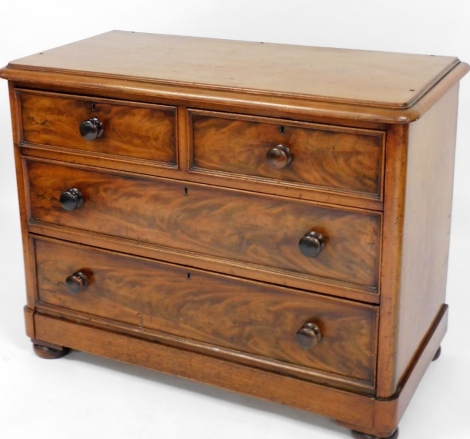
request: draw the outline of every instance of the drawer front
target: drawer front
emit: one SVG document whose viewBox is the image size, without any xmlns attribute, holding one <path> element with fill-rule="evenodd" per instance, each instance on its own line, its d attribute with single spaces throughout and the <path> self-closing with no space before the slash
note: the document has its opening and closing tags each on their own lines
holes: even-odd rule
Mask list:
<svg viewBox="0 0 470 439">
<path fill-rule="evenodd" d="M 192 130 L 192 170 L 212 173 L 223 172 L 280 184 L 298 184 L 316 189 L 355 193 L 380 200 L 382 196 L 382 175 L 384 146 L 384 133 L 380 131 L 326 126 L 275 120 L 271 123 L 268 119 L 250 118 L 235 115 L 225 116 L 193 110 L 190 114 Z"/>
<path fill-rule="evenodd" d="M 175 108 L 167 106 L 141 104 L 86 97 L 71 97 L 47 93 L 20 91 L 20 97 L 22 116 L 22 137 L 25 142 L 43 145 L 55 146 L 114 156 L 148 160 L 174 166 L 176 165 L 175 128 Z M 98 119 L 102 124 L 103 134 L 93 140 L 85 140 L 80 133 L 81 123 L 93 118 Z"/>
<path fill-rule="evenodd" d="M 93 315 L 136 326 L 249 354 L 271 358 L 285 363 L 303 366 L 337 375 L 350 377 L 368 384 L 373 383 L 376 340 L 376 308 L 370 306 L 298 292 L 280 287 L 268 287 L 260 284 L 148 260 L 56 241 L 37 239 L 35 245 L 39 302 Z M 306 322 L 316 323 L 322 339 L 315 345 L 301 347 L 296 341 L 296 335 Z M 67 278 L 80 271 L 88 280 L 88 285 L 71 293 L 67 287 Z"/>
<path fill-rule="evenodd" d="M 186 252 L 190 256 L 201 255 L 227 260 L 231 263 L 244 263 L 259 270 L 270 270 L 275 275 L 279 272 L 297 276 L 308 276 L 328 282 L 342 282 L 368 291 L 377 292 L 380 230 L 381 216 L 377 213 L 321 207 L 307 203 L 194 184 L 187 184 L 156 178 L 146 178 L 128 174 L 115 174 L 107 172 L 31 161 L 28 165 L 31 209 L 30 220 L 56 224 L 153 244 Z M 322 235 L 325 246 L 317 257 L 309 257 L 301 253 L 299 242 L 312 231 Z M 77 188 L 83 198 L 83 205 L 71 211 L 64 210 L 60 202 L 61 193 Z"/>
</svg>

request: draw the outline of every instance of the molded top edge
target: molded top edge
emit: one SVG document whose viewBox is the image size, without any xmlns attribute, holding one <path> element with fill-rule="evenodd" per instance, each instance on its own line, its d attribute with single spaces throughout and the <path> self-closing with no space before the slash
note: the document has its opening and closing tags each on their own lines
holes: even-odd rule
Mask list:
<svg viewBox="0 0 470 439">
<path fill-rule="evenodd" d="M 0 76 L 15 81 L 20 71 L 32 71 L 44 74 L 44 82 L 51 73 L 94 78 L 96 82 L 103 83 L 110 79 L 140 83 L 145 87 L 188 87 L 194 90 L 210 90 L 215 93 L 252 95 L 266 100 L 287 99 L 317 102 L 327 104 L 355 105 L 386 110 L 409 110 L 457 67 L 465 74 L 470 68 L 455 57 L 405 54 L 372 51 L 326 48 L 267 43 L 261 43 L 116 31 L 100 35 L 13 61 L 5 68 L 0 71 Z"/>
</svg>

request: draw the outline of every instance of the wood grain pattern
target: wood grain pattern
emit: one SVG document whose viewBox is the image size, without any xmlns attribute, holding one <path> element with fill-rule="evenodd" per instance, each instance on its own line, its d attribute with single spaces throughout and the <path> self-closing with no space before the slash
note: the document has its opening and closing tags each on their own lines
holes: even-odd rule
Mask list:
<svg viewBox="0 0 470 439">
<path fill-rule="evenodd" d="M 454 57 L 420 55 L 274 44 L 255 42 L 248 42 L 117 31 L 113 31 L 11 62 L 8 66 L 47 71 L 65 71 L 86 76 L 95 76 L 137 78 L 153 82 L 198 85 L 206 90 L 217 89 L 243 89 L 271 95 L 307 96 L 311 99 L 395 108 L 407 107 L 428 91 L 443 76 L 460 62 Z"/>
<path fill-rule="evenodd" d="M 177 349 L 147 340 L 95 328 L 86 325 L 54 318 L 39 314 L 35 314 L 35 323 L 41 340 L 58 343 L 79 350 L 168 373 L 238 392 L 273 401 L 333 418 L 348 428 L 378 435 L 384 435 L 396 428 L 416 388 L 444 335 L 448 316 L 446 311 L 431 332 L 431 337 L 423 346 L 423 351 L 400 394 L 389 400 L 383 400 L 312 383 L 285 375 L 268 373 L 266 371 L 183 350 Z"/>
<path fill-rule="evenodd" d="M 380 228 L 381 218 L 379 214 L 361 211 L 349 211 L 316 206 L 309 203 L 296 202 L 246 193 L 164 180 L 94 171 L 67 166 L 30 162 L 28 166 L 30 188 L 31 220 L 57 224 L 160 245 L 195 253 L 247 263 L 300 275 L 311 275 L 331 282 L 338 281 L 371 291 L 377 291 Z M 327 239 L 326 247 L 318 257 L 313 259 L 303 256 L 298 249 L 299 240 L 313 228 Z M 85 200 L 83 207 L 71 212 L 64 211 L 59 202 L 60 192 L 71 187 L 79 188 Z"/>
<path fill-rule="evenodd" d="M 200 382 L 204 382 L 218 387 L 264 399 L 274 401 L 335 418 L 362 428 L 372 426 L 374 414 L 374 398 L 297 379 L 287 375 L 267 373 L 263 370 L 184 350 L 174 348 L 143 339 L 132 337 L 42 315 L 36 315 L 35 319 L 38 329 L 38 336 L 45 341 L 54 340 L 58 343 L 83 351 L 160 371 Z"/>
<path fill-rule="evenodd" d="M 71 97 L 59 94 L 33 92 L 24 90 L 19 93 L 22 112 L 22 141 L 42 145 L 50 145 L 115 156 L 148 160 L 176 166 L 175 128 L 175 108 L 167 106 L 146 105 L 126 102 L 105 100 L 94 97 Z M 80 123 L 92 117 L 96 117 L 103 123 L 104 133 L 102 137 L 92 141 L 83 140 L 79 131 Z"/>
<path fill-rule="evenodd" d="M 42 222 L 29 222 L 28 227 L 29 233 L 47 236 L 53 238 L 102 248 L 148 258 L 166 261 L 172 263 L 230 275 L 271 284 L 275 283 L 280 285 L 305 291 L 316 291 L 336 297 L 372 304 L 381 304 L 381 296 L 375 292 L 359 289 L 339 282 L 335 283 L 310 276 L 276 270 L 270 270 L 266 267 L 261 267 L 251 264 L 241 263 L 231 260 L 212 257 L 153 244 L 125 239 L 99 233 Z"/>
<path fill-rule="evenodd" d="M 448 324 L 448 306 L 443 306 L 422 342 L 417 354 L 413 361 L 412 367 L 409 368 L 396 393 L 388 398 L 383 398 L 377 397 L 374 401 L 374 420 L 371 426 L 358 427 L 341 421 L 340 424 L 352 430 L 358 430 L 362 432 L 380 437 L 387 437 L 396 429 L 408 405 L 422 378 L 430 364 L 446 333 Z"/>
<path fill-rule="evenodd" d="M 403 216 L 405 200 L 406 182 L 406 160 L 408 136 L 408 125 L 392 125 L 387 132 L 385 178 L 385 190 L 382 244 L 381 275 L 381 284 L 382 290 L 380 306 L 384 311 L 381 315 L 379 323 L 379 363 L 377 385 L 377 396 L 387 398 L 395 393 L 396 385 L 393 378 L 395 374 L 396 360 L 396 332 L 399 327 L 396 310 L 399 308 L 401 299 L 400 290 L 401 286 L 400 269 L 402 263 L 403 227 Z"/>
<path fill-rule="evenodd" d="M 276 287 L 269 287 L 228 277 L 210 275 L 200 271 L 97 250 L 86 247 L 51 241 L 35 240 L 38 277 L 38 300 L 42 302 L 184 337 L 309 367 L 330 373 L 355 378 L 372 386 L 374 381 L 376 318 L 376 308 Z M 322 340 L 311 350 L 302 349 L 295 341 L 296 333 L 307 320 L 313 320 L 321 328 Z M 87 289 L 76 294 L 70 294 L 65 283 L 66 277 L 77 270 L 86 273 L 90 283 Z"/>
<path fill-rule="evenodd" d="M 181 150 L 178 160 L 178 169 L 164 166 L 155 166 L 151 161 L 123 160 L 116 156 L 96 155 L 78 150 L 71 150 L 67 152 L 67 161 L 77 164 L 135 173 L 173 179 L 182 181 L 250 191 L 255 187 L 256 192 L 277 195 L 295 199 L 355 208 L 379 211 L 383 211 L 383 201 L 359 194 L 333 191 L 321 188 L 312 189 L 312 186 L 295 184 L 281 184 L 277 185 L 268 179 L 254 181 L 247 178 L 242 178 L 238 175 L 225 173 L 223 177 L 213 173 L 193 172 L 188 172 L 188 156 L 184 137 L 179 133 Z M 33 144 L 23 144 L 18 148 L 23 156 L 60 161 L 64 161 L 63 147 L 37 146 Z M 185 109 L 178 114 L 185 114 Z"/>
<path fill-rule="evenodd" d="M 408 138 L 407 171 L 407 184 L 404 222 L 402 278 L 401 288 L 402 300 L 400 307 L 400 320 L 407 323 L 405 332 L 399 332 L 397 336 L 398 344 L 397 370 L 395 380 L 399 383 L 414 357 L 416 351 L 446 300 L 447 272 L 449 253 L 451 222 L 453 182 L 455 155 L 458 91 L 457 85 L 420 120 L 410 125 Z M 415 266 L 416 259 L 423 262 Z"/>
<path fill-rule="evenodd" d="M 362 434 L 380 437 L 391 436 L 441 342 L 447 327 L 447 308 L 444 304 L 448 249 L 458 83 L 470 68 L 456 58 L 304 47 L 143 34 L 115 31 L 15 61 L 0 70 L 0 76 L 9 80 L 27 286 L 26 330 L 29 336 L 50 348 L 65 346 L 133 363 L 330 416 Z M 77 134 L 80 123 L 94 116 L 104 120 L 104 136 L 87 143 Z M 85 204 L 67 212 L 59 204 L 60 193 L 78 187 Z M 312 243 L 322 252 L 312 259 L 299 252 L 299 239 L 305 235 L 303 253 L 312 256 Z M 287 144 L 272 153 L 269 169 L 265 153 L 277 144 Z M 81 287 L 66 291 L 67 277 Z M 295 336 L 302 327 L 302 347 L 296 344 Z"/>
<path fill-rule="evenodd" d="M 272 184 L 282 185 L 285 181 L 338 191 L 363 193 L 372 198 L 381 199 L 384 132 L 369 130 L 357 130 L 309 124 L 295 124 L 287 120 L 248 118 L 242 115 L 215 113 L 192 111 L 190 115 L 192 126 L 192 171 L 222 171 L 226 173 L 238 174 L 244 178 L 248 176 L 270 179 Z M 292 154 L 292 162 L 283 169 L 277 170 L 269 166 L 266 157 L 267 151 L 279 144 L 287 146 Z"/>
<path fill-rule="evenodd" d="M 289 114 L 297 120 L 301 117 L 345 120 L 349 123 L 373 122 L 405 124 L 418 119 L 444 94 L 469 71 L 469 66 L 452 57 L 444 57 L 280 45 L 156 35 L 114 31 L 11 62 L 6 68 L 0 69 L 0 77 L 31 88 L 41 88 L 70 93 L 95 93 L 99 90 L 100 95 L 148 102 L 180 104 L 198 108 L 212 108 L 220 111 L 223 106 L 229 111 L 250 111 L 262 115 Z"/>
<path fill-rule="evenodd" d="M 410 125 L 405 139 L 406 155 L 402 159 L 405 166 L 406 180 L 394 184 L 404 187 L 405 195 L 401 197 L 404 202 L 399 213 L 403 232 L 399 238 L 402 246 L 400 263 L 391 265 L 395 270 L 400 282 L 399 289 L 391 295 L 400 299 L 399 303 L 394 304 L 393 312 L 387 315 L 394 318 L 393 322 L 387 322 L 393 333 L 394 346 L 389 347 L 396 359 L 392 380 L 381 379 L 381 395 L 386 397 L 394 393 L 413 361 L 420 344 L 445 302 L 450 235 L 454 162 L 455 153 L 458 87 L 455 87 L 420 120 Z M 400 247 L 396 243 L 391 251 L 399 253 Z M 383 352 L 389 359 L 392 354 Z"/>
</svg>

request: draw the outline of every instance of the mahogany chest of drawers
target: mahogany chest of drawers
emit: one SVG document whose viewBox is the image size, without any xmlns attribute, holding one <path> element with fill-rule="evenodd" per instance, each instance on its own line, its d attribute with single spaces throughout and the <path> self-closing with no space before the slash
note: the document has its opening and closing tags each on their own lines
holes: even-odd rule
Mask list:
<svg viewBox="0 0 470 439">
<path fill-rule="evenodd" d="M 468 72 L 468 66 L 455 58 L 252 43 L 114 31 L 12 62 L 0 72 L 9 82 L 27 281 L 26 330 L 39 356 L 55 359 L 75 348 L 329 416 L 354 431 L 355 437 L 396 437 L 398 422 L 429 363 L 437 354 L 448 323 L 445 296 L 459 80 Z"/>
</svg>

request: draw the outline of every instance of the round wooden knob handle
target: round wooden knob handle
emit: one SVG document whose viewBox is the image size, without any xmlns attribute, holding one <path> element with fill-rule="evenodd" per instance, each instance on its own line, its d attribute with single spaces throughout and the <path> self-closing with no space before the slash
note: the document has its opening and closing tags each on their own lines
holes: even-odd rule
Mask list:
<svg viewBox="0 0 470 439">
<path fill-rule="evenodd" d="M 305 256 L 310 258 L 314 258 L 318 256 L 322 252 L 326 245 L 325 239 L 324 239 L 323 235 L 315 231 L 310 231 L 300 239 L 299 244 L 299 248 L 301 253 Z"/>
<path fill-rule="evenodd" d="M 86 120 L 81 123 L 79 128 L 81 136 L 86 140 L 91 141 L 96 139 L 102 136 L 104 132 L 103 124 L 96 118 L 91 118 Z"/>
<path fill-rule="evenodd" d="M 287 146 L 280 144 L 267 151 L 266 158 L 268 165 L 275 169 L 282 169 L 291 163 L 292 159 L 292 154 Z"/>
<path fill-rule="evenodd" d="M 319 326 L 312 322 L 306 322 L 299 330 L 296 334 L 295 339 L 299 346 L 307 350 L 311 349 L 315 346 L 321 341 L 322 337 Z"/>
<path fill-rule="evenodd" d="M 79 271 L 74 273 L 66 278 L 66 286 L 69 292 L 73 294 L 77 294 L 81 291 L 85 290 L 88 286 L 89 282 L 87 276 Z"/>
<path fill-rule="evenodd" d="M 61 193 L 60 199 L 60 203 L 62 207 L 66 210 L 71 211 L 83 205 L 83 197 L 80 191 L 76 188 L 72 188 L 68 190 Z"/>
</svg>

